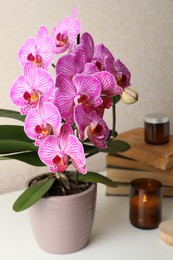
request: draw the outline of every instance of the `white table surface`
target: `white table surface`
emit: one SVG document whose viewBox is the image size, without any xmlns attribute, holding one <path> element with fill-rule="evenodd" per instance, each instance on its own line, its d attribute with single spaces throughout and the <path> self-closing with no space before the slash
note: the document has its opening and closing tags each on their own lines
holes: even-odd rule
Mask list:
<svg viewBox="0 0 173 260">
<path fill-rule="evenodd" d="M 48 260 L 52 259 L 67 260 L 86 260 L 95 259 L 101 260 L 105 259 L 116 260 L 169 260 L 173 260 L 173 247 L 167 245 L 159 238 L 158 229 L 150 230 L 143 230 L 133 227 L 129 222 L 129 197 L 105 196 L 105 186 L 99 183 L 98 190 L 96 212 L 94 223 L 91 236 L 90 242 L 85 248 L 78 252 L 68 255 L 55 255 L 49 254 L 43 251 L 37 246 L 32 233 L 27 212 L 25 211 L 18 213 L 12 211 L 12 204 L 21 192 L 14 192 L 7 194 L 0 195 L 0 260 L 8 260 L 12 259 L 19 260 Z M 168 219 L 173 219 L 173 198 L 163 198 L 163 220 Z"/>
</svg>

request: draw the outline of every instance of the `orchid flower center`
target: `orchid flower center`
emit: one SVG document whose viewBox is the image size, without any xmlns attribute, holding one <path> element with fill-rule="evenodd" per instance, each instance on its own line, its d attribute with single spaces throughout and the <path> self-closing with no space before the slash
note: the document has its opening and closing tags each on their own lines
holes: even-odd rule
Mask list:
<svg viewBox="0 0 173 260">
<path fill-rule="evenodd" d="M 37 54 L 35 56 L 31 53 L 27 56 L 27 60 L 32 62 L 38 67 L 44 67 L 43 64 L 43 57 L 42 59 L 41 55 Z"/>
<path fill-rule="evenodd" d="M 42 125 L 37 125 L 35 128 L 35 130 L 36 134 L 44 136 L 44 137 L 51 134 L 52 130 L 51 126 L 48 124 L 40 124 Z"/>
<path fill-rule="evenodd" d="M 85 94 L 81 94 L 79 98 L 78 99 L 78 103 L 80 103 L 84 106 L 88 104 L 89 97 Z"/>
<path fill-rule="evenodd" d="M 26 104 L 31 104 L 29 105 L 36 104 L 37 104 L 39 99 L 39 96 L 37 91 L 33 90 L 30 92 L 26 91 L 25 93 L 24 91 L 23 97 L 25 101 Z"/>
<path fill-rule="evenodd" d="M 62 158 L 60 156 L 56 155 L 53 159 L 53 163 L 57 165 L 61 164 L 62 162 Z"/>
<path fill-rule="evenodd" d="M 94 124 L 92 125 L 91 123 L 90 128 L 92 136 L 93 135 L 102 136 L 103 132 L 103 126 L 100 124 Z"/>
<path fill-rule="evenodd" d="M 68 159 L 67 155 L 63 154 L 65 155 L 62 155 L 62 157 L 58 155 L 57 155 L 52 159 L 54 160 L 52 160 L 55 165 L 67 165 L 68 163 Z"/>
<path fill-rule="evenodd" d="M 68 36 L 67 35 L 62 33 L 58 33 L 56 37 L 56 47 L 61 47 L 67 44 L 68 40 Z"/>
</svg>

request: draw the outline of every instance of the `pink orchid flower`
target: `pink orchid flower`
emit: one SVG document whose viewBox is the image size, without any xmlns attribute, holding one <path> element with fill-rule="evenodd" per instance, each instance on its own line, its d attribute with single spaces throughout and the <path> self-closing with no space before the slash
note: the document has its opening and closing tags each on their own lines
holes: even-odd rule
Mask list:
<svg viewBox="0 0 173 260">
<path fill-rule="evenodd" d="M 48 31 L 46 27 L 45 26 L 41 26 L 39 30 L 36 38 L 31 37 L 27 39 L 20 49 L 18 55 L 18 59 L 21 65 L 24 67 L 27 62 L 30 61 L 34 63 L 37 67 L 41 67 L 45 69 L 48 69 L 52 62 L 54 58 L 54 53 L 55 47 L 54 42 L 52 37 L 48 35 Z"/>
<path fill-rule="evenodd" d="M 68 49 L 69 53 L 71 51 L 75 44 L 77 37 L 81 30 L 81 23 L 76 17 L 76 8 L 75 6 L 72 13 L 72 17 L 66 17 L 60 22 L 56 25 L 52 32 L 52 35 L 54 39 L 56 47 L 55 52 L 56 54 L 64 52 Z"/>
<path fill-rule="evenodd" d="M 37 68 L 32 62 L 29 62 L 25 65 L 24 70 L 24 75 L 22 75 L 18 76 L 16 80 L 13 83 L 10 89 L 10 97 L 12 102 L 21 109 L 21 114 L 27 114 L 29 110 L 35 108 L 37 105 L 39 101 L 40 96 L 44 96 L 45 95 L 47 99 L 51 98 L 54 92 L 54 80 L 53 80 L 51 75 L 45 70 L 41 68 Z"/>
<path fill-rule="evenodd" d="M 61 117 L 59 111 L 55 105 L 54 105 L 50 102 L 40 102 L 39 108 L 39 112 L 36 108 L 29 111 L 26 117 L 24 127 L 25 132 L 29 138 L 35 140 L 35 145 L 40 145 L 41 141 L 42 143 L 46 137 L 51 134 L 58 135 L 60 130 L 61 122 Z"/>
<path fill-rule="evenodd" d="M 86 53 L 85 49 L 81 47 L 82 48 L 78 48 L 78 50 L 74 53 L 67 54 L 59 58 L 59 59 L 56 65 L 56 75 L 63 74 L 68 76 L 71 78 L 76 74 L 78 73 L 79 74 L 83 72 L 85 64 L 86 64 Z"/>
<path fill-rule="evenodd" d="M 109 135 L 109 129 L 107 125 L 103 119 L 98 115 L 96 111 L 94 111 L 94 110 L 89 113 L 86 113 L 83 108 L 81 104 L 79 104 L 79 105 L 75 107 L 75 122 L 79 131 L 79 135 L 81 140 L 83 141 L 85 138 L 85 132 L 92 143 L 97 147 L 101 149 L 103 149 L 107 147 L 106 141 Z"/>
<path fill-rule="evenodd" d="M 118 85 L 123 89 L 130 86 L 131 74 L 130 72 L 124 64 L 118 59 L 113 61 L 108 57 L 106 57 L 105 60 L 105 64 L 106 70 L 113 74 L 115 77 Z"/>
<path fill-rule="evenodd" d="M 38 152 L 40 159 L 48 166 L 50 171 L 53 172 L 62 172 L 66 170 L 68 166 L 69 160 L 69 156 L 71 159 L 71 161 L 75 168 L 81 173 L 85 174 L 86 172 L 86 168 L 85 166 L 86 160 L 82 144 L 81 143 L 76 136 L 73 135 L 73 131 L 70 125 L 66 124 L 65 124 L 61 126 L 60 135 L 58 136 L 51 135 L 46 138 L 45 141 L 40 144 Z"/>
<path fill-rule="evenodd" d="M 58 108 L 63 119 L 67 122 L 71 124 L 74 122 L 74 106 L 80 103 L 85 107 L 87 108 L 92 107 L 97 107 L 101 105 L 102 101 L 100 97 L 101 91 L 101 85 L 98 79 L 97 79 L 93 76 L 80 74 L 75 76 L 72 81 L 69 77 L 60 74 L 57 78 L 56 85 L 57 83 L 58 88 L 56 93 L 55 94 L 55 98 L 54 103 Z"/>
</svg>

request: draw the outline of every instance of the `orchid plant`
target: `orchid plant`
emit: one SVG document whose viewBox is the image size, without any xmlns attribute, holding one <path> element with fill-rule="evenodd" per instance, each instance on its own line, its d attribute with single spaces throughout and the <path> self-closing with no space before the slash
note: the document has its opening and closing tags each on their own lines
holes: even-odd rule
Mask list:
<svg viewBox="0 0 173 260">
<path fill-rule="evenodd" d="M 81 23 L 76 16 L 76 10 L 75 6 L 71 17 L 66 17 L 54 27 L 51 35 L 48 34 L 48 30 L 45 26 L 41 26 L 37 34 L 36 38 L 32 37 L 28 38 L 21 47 L 18 54 L 18 60 L 23 69 L 23 74 L 18 76 L 14 81 L 10 89 L 10 98 L 13 104 L 19 108 L 20 112 L 5 110 L 0 109 L 0 116 L 9 117 L 24 121 L 24 127 L 11 125 L 0 127 L 1 139 L 1 159 L 17 159 L 33 165 L 40 166 L 47 165 L 49 169 L 49 173 L 46 178 L 31 185 L 18 199 L 14 205 L 14 210 L 19 211 L 27 208 L 34 204 L 39 199 L 47 193 L 57 180 L 63 184 L 63 191 L 71 189 L 70 180 L 74 180 L 79 186 L 79 182 L 101 182 L 107 185 L 114 186 L 118 184 L 97 173 L 87 171 L 85 159 L 99 152 L 122 152 L 129 148 L 127 143 L 115 139 L 117 134 L 115 130 L 115 105 L 121 99 L 128 104 L 136 102 L 138 96 L 136 91 L 130 88 L 131 75 L 128 69 L 119 59 L 115 59 L 111 52 L 102 44 L 95 45 L 92 36 L 86 32 L 81 35 Z M 104 110 L 112 108 L 112 130 L 109 129 L 104 119 Z M 70 173 L 67 171 L 70 164 L 74 165 L 75 173 Z M 55 80 L 50 72 L 48 72 L 53 68 L 57 74 Z M 56 57 L 61 54 L 59 58 Z"/>
</svg>

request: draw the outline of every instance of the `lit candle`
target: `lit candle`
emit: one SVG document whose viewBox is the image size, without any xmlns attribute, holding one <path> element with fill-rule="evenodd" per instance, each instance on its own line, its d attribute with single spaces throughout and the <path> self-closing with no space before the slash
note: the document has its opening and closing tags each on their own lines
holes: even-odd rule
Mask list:
<svg viewBox="0 0 173 260">
<path fill-rule="evenodd" d="M 130 220 L 131 224 L 139 228 L 148 229 L 157 228 L 161 220 L 161 190 L 162 184 L 155 180 L 142 178 L 144 179 L 137 179 L 132 181 L 130 185 Z"/>
</svg>

